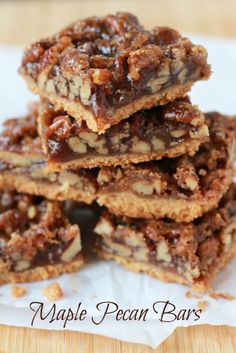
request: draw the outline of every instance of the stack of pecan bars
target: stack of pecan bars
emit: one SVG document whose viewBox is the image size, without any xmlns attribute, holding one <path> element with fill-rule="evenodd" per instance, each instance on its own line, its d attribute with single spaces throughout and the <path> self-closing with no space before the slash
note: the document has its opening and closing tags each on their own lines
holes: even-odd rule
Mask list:
<svg viewBox="0 0 236 353">
<path fill-rule="evenodd" d="M 165 281 L 173 281 L 205 289 L 215 274 L 236 253 L 236 188 L 232 185 L 234 153 L 234 119 L 217 113 L 202 113 L 186 95 L 196 81 L 208 79 L 210 74 L 206 50 L 183 37 L 176 31 L 166 27 L 157 27 L 150 31 L 145 30 L 133 15 L 124 12 L 100 18 L 94 17 L 79 21 L 53 36 L 37 42 L 25 51 L 20 72 L 31 90 L 40 96 L 40 102 L 31 105 L 26 118 L 6 120 L 0 139 L 1 183 L 4 188 L 1 201 L 1 219 L 4 235 L 1 245 L 2 281 L 43 278 L 77 269 L 82 263 L 81 246 L 78 226 L 70 224 L 63 213 L 62 201 L 73 200 L 90 204 L 95 201 L 102 207 L 100 219 L 95 229 L 97 235 L 96 252 L 101 258 L 114 260 L 132 270 L 145 272 Z"/>
</svg>

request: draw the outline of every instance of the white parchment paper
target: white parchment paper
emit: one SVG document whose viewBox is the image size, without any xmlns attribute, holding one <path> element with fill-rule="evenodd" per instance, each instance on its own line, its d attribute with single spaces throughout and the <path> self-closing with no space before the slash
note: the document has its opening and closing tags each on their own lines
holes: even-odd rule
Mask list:
<svg viewBox="0 0 236 353">
<path fill-rule="evenodd" d="M 99 334 L 120 339 L 126 341 L 141 343 L 156 347 L 178 326 L 185 326 L 197 324 L 223 324 L 236 326 L 236 300 L 228 301 L 221 299 L 215 300 L 206 296 L 201 299 L 210 302 L 198 321 L 194 321 L 194 316 L 190 316 L 189 320 L 176 320 L 168 323 L 160 321 L 163 304 L 159 304 L 158 314 L 153 311 L 153 303 L 160 301 L 168 301 L 176 306 L 175 312 L 176 316 L 181 309 L 197 309 L 198 299 L 186 298 L 187 287 L 175 284 L 166 284 L 142 274 L 135 274 L 127 271 L 113 262 L 95 261 L 85 266 L 78 274 L 64 275 L 57 279 L 65 294 L 64 298 L 56 302 L 55 312 L 58 313 L 60 309 L 76 311 L 79 302 L 82 308 L 87 310 L 86 318 L 82 321 L 76 320 L 67 321 L 66 329 Z M 216 110 L 229 114 L 236 114 L 236 41 L 193 37 L 194 41 L 205 45 L 209 53 L 209 61 L 212 65 L 213 74 L 210 81 L 196 84 L 191 93 L 192 101 L 198 104 L 203 111 Z M 25 113 L 27 102 L 36 98 L 27 91 L 25 84 L 17 74 L 22 50 L 14 47 L 0 47 L 0 123 L 7 117 L 18 116 Z M 26 284 L 27 294 L 21 298 L 15 299 L 11 296 L 11 285 L 5 285 L 0 288 L 0 324 L 30 327 L 35 312 L 30 309 L 30 302 L 43 302 L 45 315 L 51 310 L 53 303 L 48 302 L 41 293 L 41 288 L 56 280 L 52 280 L 39 283 Z M 91 317 L 97 322 L 103 313 L 104 305 L 99 305 L 100 310 L 95 306 L 104 301 L 111 301 L 117 303 L 119 309 L 148 309 L 148 313 L 145 321 L 124 320 L 116 321 L 114 314 L 107 315 L 100 325 L 94 324 Z M 214 289 L 222 292 L 228 292 L 236 297 L 236 260 L 234 260 L 218 276 L 214 284 Z M 40 320 L 37 315 L 33 323 L 34 327 L 55 330 L 63 329 L 66 320 L 53 320 L 51 314 L 44 320 Z M 167 315 L 166 320 L 172 317 Z"/>
</svg>

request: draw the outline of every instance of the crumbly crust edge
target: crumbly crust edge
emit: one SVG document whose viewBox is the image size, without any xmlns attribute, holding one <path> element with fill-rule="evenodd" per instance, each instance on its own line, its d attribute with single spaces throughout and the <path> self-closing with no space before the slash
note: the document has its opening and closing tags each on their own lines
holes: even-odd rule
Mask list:
<svg viewBox="0 0 236 353">
<path fill-rule="evenodd" d="M 180 275 L 170 272 L 164 270 L 154 265 L 146 263 L 138 262 L 130 258 L 126 258 L 105 252 L 99 249 L 96 249 L 97 256 L 102 259 L 107 260 L 113 260 L 120 264 L 125 268 L 134 272 L 139 273 L 145 273 L 151 276 L 164 282 L 175 282 L 180 284 L 184 284 L 191 287 L 195 290 L 202 292 L 210 289 L 210 282 L 212 282 L 220 270 L 227 265 L 227 264 L 236 254 L 236 237 L 231 249 L 220 258 L 217 264 L 213 263 L 210 268 L 207 277 L 196 279 L 193 283 L 188 282 L 185 278 Z"/>
<path fill-rule="evenodd" d="M 6 187 L 10 189 L 14 189 L 18 192 L 23 193 L 27 193 L 33 195 L 37 195 L 46 197 L 48 199 L 53 200 L 64 201 L 68 199 L 80 202 L 83 202 L 87 204 L 91 204 L 96 199 L 96 195 L 85 191 L 79 191 L 76 187 L 72 186 L 54 185 L 54 182 L 48 185 L 42 181 L 35 180 L 35 181 L 30 178 L 23 175 L 14 175 L 11 170 L 6 172 L 5 171 L 1 172 L 0 179 L 0 188 Z"/>
<path fill-rule="evenodd" d="M 81 258 L 73 261 L 69 263 L 57 264 L 53 265 L 39 266 L 35 268 L 26 271 L 18 272 L 2 272 L 0 275 L 0 284 L 11 283 L 29 282 L 40 281 L 58 276 L 60 275 L 77 271 L 84 264 L 84 260 Z"/>
<path fill-rule="evenodd" d="M 206 194 L 200 200 L 176 199 L 172 200 L 168 198 L 157 197 L 155 198 L 144 198 L 135 194 L 126 192 L 112 193 L 112 192 L 105 194 L 98 192 L 97 199 L 97 203 L 101 206 L 106 206 L 110 211 L 116 215 L 125 215 L 132 218 L 149 218 L 147 219 L 155 218 L 157 219 L 167 217 L 176 220 L 176 222 L 190 222 L 217 206 L 224 193 L 228 190 L 232 181 L 233 173 L 232 169 L 226 169 L 224 177 L 222 181 L 222 189 L 220 190 L 209 189 Z"/>
</svg>

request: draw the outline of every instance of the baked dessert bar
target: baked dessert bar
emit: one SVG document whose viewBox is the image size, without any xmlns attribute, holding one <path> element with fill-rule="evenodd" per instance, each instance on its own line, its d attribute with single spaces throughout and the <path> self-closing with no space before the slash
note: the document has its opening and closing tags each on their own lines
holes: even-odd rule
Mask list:
<svg viewBox="0 0 236 353">
<path fill-rule="evenodd" d="M 6 120 L 3 124 L 3 128 L 0 135 L 0 160 L 11 161 L 14 165 L 21 166 L 28 166 L 34 163 L 39 163 L 45 160 L 45 156 L 42 149 L 41 145 L 41 141 L 38 136 L 37 129 L 38 105 L 37 103 L 33 103 L 28 106 L 28 112 L 24 119 L 15 118 Z"/>
<path fill-rule="evenodd" d="M 229 259 L 236 255 L 236 188 L 233 184 L 221 201 L 219 208 L 206 213 L 203 217 L 198 219 L 191 223 L 178 223 L 165 219 L 160 220 L 132 219 L 126 217 L 120 218 L 108 213 L 105 213 L 95 228 L 95 232 L 98 236 L 96 248 L 99 257 L 106 259 L 113 259 L 127 268 L 136 272 L 144 272 L 163 281 L 172 282 L 178 282 L 203 290 L 208 288 L 210 282 L 218 271 L 225 266 Z"/>
<path fill-rule="evenodd" d="M 165 158 L 161 160 L 133 165 L 129 165 L 125 168 L 117 167 L 106 167 L 99 169 L 89 169 L 62 170 L 58 172 L 48 172 L 45 162 L 22 166 L 14 165 L 15 159 L 0 158 L 0 186 L 35 195 L 42 195 L 49 199 L 64 200 L 73 200 L 87 203 L 91 203 L 96 200 L 101 206 L 105 206 L 112 212 L 118 215 L 125 215 L 137 218 L 141 217 L 152 218 L 168 217 L 180 221 L 188 222 L 217 206 L 220 199 L 232 181 L 234 152 L 235 119 L 215 113 L 208 113 L 205 118 L 211 133 L 210 140 L 200 146 L 200 150 L 193 157 L 183 156 L 171 159 Z M 24 157 L 20 145 L 15 144 L 16 150 Z M 15 127 L 17 128 L 18 123 L 22 124 L 22 119 L 15 119 Z M 24 130 L 20 140 L 24 141 Z M 31 154 L 38 153 L 31 150 Z"/>
<path fill-rule="evenodd" d="M 36 121 L 38 117 L 38 104 L 30 105 L 30 111 L 24 118 L 8 119 L 4 124 L 4 129 L 0 136 L 0 188 L 6 187 L 24 193 L 43 196 L 49 199 L 56 200 L 74 200 L 91 204 L 94 200 L 96 195 L 96 172 L 91 170 L 79 169 L 74 171 L 64 170 L 58 173 L 47 171 L 46 158 L 42 149 L 41 143 L 41 139 L 38 135 Z"/>
<path fill-rule="evenodd" d="M 154 159 L 160 159 L 164 157 L 174 157 L 186 153 L 192 155 L 195 153 L 201 143 L 205 141 L 208 134 L 208 129 L 205 123 L 205 119 L 204 114 L 199 111 L 197 107 L 192 105 L 188 97 L 177 100 L 164 106 L 159 106 L 148 110 L 144 110 L 136 113 L 129 118 L 107 129 L 105 133 L 100 135 L 88 129 L 85 122 L 79 123 L 73 118 L 63 111 L 55 111 L 53 106 L 44 101 L 42 112 L 39 117 L 39 128 L 43 141 L 45 152 L 48 157 L 48 169 L 55 171 L 66 169 L 89 168 L 114 165 L 126 165 L 130 163 L 137 163 Z"/>
<path fill-rule="evenodd" d="M 116 167 L 112 167 L 101 168 L 97 176 L 98 188 L 97 202 L 102 206 L 106 206 L 112 214 L 123 215 L 136 218 L 158 218 L 167 217 L 175 220 L 179 222 L 189 222 L 200 216 L 205 212 L 217 206 L 219 201 L 232 182 L 233 174 L 233 162 L 235 158 L 235 127 L 236 119 L 227 117 L 216 113 L 208 113 L 206 116 L 206 121 L 209 127 L 210 135 L 209 141 L 201 145 L 198 152 L 194 156 L 190 157 L 186 155 L 171 159 L 166 158 L 162 160 L 127 166 L 126 168 Z"/>
<path fill-rule="evenodd" d="M 27 282 L 40 280 L 75 271 L 83 265 L 83 260 L 81 252 L 80 231 L 77 225 L 71 225 L 65 216 L 61 204 L 55 201 L 51 202 L 44 199 L 24 194 L 20 194 L 4 190 L 0 192 L 0 227 L 1 231 L 0 240 L 0 284 L 8 282 Z"/>
<path fill-rule="evenodd" d="M 136 17 L 128 13 L 118 13 L 114 15 L 109 15 L 101 18 L 93 17 L 78 21 L 53 36 L 41 40 L 31 45 L 25 52 L 19 72 L 27 82 L 30 89 L 35 93 L 47 98 L 55 105 L 56 109 L 62 109 L 66 111 L 77 120 L 85 120 L 89 129 L 95 132 L 102 133 L 111 126 L 128 117 L 137 111 L 166 103 L 184 95 L 196 81 L 208 79 L 211 70 L 207 62 L 207 51 L 201 46 L 195 45 L 188 39 L 183 37 L 175 30 L 165 27 L 155 27 L 152 31 L 148 31 L 143 28 Z"/>
</svg>

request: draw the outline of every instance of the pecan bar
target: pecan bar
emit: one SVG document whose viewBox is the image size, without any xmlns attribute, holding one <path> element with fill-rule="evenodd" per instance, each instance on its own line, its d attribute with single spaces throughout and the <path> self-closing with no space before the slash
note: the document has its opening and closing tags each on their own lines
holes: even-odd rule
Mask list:
<svg viewBox="0 0 236 353">
<path fill-rule="evenodd" d="M 37 128 L 38 104 L 32 105 L 28 114 L 23 118 L 9 119 L 4 124 L 4 129 L 0 136 L 0 187 L 6 187 L 10 189 L 14 189 L 20 192 L 43 196 L 49 199 L 56 200 L 74 200 L 91 204 L 94 201 L 96 193 L 96 172 L 92 170 L 78 169 L 74 171 L 66 170 L 58 172 L 47 172 L 46 158 L 41 146 L 41 139 L 38 135 Z"/>
<path fill-rule="evenodd" d="M 42 149 L 41 145 L 41 141 L 38 135 L 37 131 L 38 103 L 33 103 L 29 105 L 28 114 L 22 119 L 17 118 L 6 120 L 3 124 L 3 130 L 0 135 L 0 159 L 3 160 L 10 161 L 16 165 L 21 166 L 27 166 L 33 163 L 39 163 L 45 160 L 45 156 Z"/>
<path fill-rule="evenodd" d="M 165 27 L 156 27 L 151 31 L 145 30 L 134 15 L 126 13 L 118 13 L 114 15 L 109 15 L 102 18 L 93 17 L 78 21 L 53 36 L 41 40 L 31 45 L 25 52 L 19 72 L 27 82 L 30 89 L 41 96 L 47 98 L 59 109 L 63 109 L 78 120 L 85 120 L 88 126 L 92 131 L 102 133 L 111 126 L 128 117 L 137 111 L 166 103 L 184 95 L 196 81 L 208 79 L 211 70 L 207 62 L 207 51 L 201 46 L 195 45 L 188 39 L 183 37 L 175 30 Z"/>
<path fill-rule="evenodd" d="M 88 168 L 115 165 L 125 165 L 131 163 L 137 163 L 154 159 L 160 159 L 164 157 L 174 157 L 186 153 L 192 155 L 195 153 L 201 143 L 205 141 L 208 134 L 208 129 L 205 123 L 205 119 L 204 114 L 199 111 L 197 107 L 192 105 L 188 97 L 177 100 L 164 106 L 159 106 L 151 109 L 138 112 L 131 116 L 130 118 L 115 125 L 106 130 L 105 134 L 100 134 L 93 132 L 87 128 L 86 123 L 79 123 L 73 118 L 63 111 L 55 111 L 52 105 L 47 102 L 42 102 L 42 113 L 39 114 L 39 129 L 43 139 L 44 148 L 48 158 L 48 166 L 49 170 L 57 171 L 63 169 L 67 169 Z"/>
<path fill-rule="evenodd" d="M 124 215 L 136 218 L 142 217 L 147 218 L 156 218 L 167 217 L 180 222 L 189 222 L 200 216 L 205 212 L 217 206 L 218 203 L 222 196 L 227 190 L 232 181 L 233 173 L 233 162 L 235 155 L 235 133 L 236 119 L 228 117 L 215 113 L 208 113 L 206 116 L 206 121 L 209 127 L 210 135 L 209 141 L 201 145 L 198 152 L 194 156 L 190 157 L 186 155 L 171 159 L 165 158 L 160 161 L 156 161 L 135 165 L 131 165 L 126 168 L 117 167 L 113 168 L 109 167 L 101 168 L 97 177 L 98 187 L 98 192 L 97 201 L 101 206 L 105 206 L 113 213 L 117 215 Z"/>
<path fill-rule="evenodd" d="M 163 281 L 184 283 L 202 290 L 207 289 L 210 282 L 218 271 L 225 266 L 229 259 L 236 255 L 236 186 L 232 185 L 229 191 L 221 201 L 219 208 L 206 213 L 203 217 L 198 219 L 191 223 L 177 223 L 173 221 L 162 219 L 164 220 L 131 219 L 126 217 L 120 218 L 106 212 L 95 228 L 95 232 L 98 236 L 97 243 L 97 252 L 100 257 L 106 259 L 113 259 L 127 268 L 136 272 L 144 272 Z"/>
<path fill-rule="evenodd" d="M 0 240 L 0 284 L 11 282 L 25 282 L 41 280 L 59 275 L 59 274 L 72 272 L 80 268 L 83 263 L 81 251 L 80 231 L 77 225 L 71 225 L 65 216 L 61 205 L 58 201 L 51 202 L 41 198 L 9 191 L 0 191 L 0 227 L 1 231 Z"/>
</svg>

